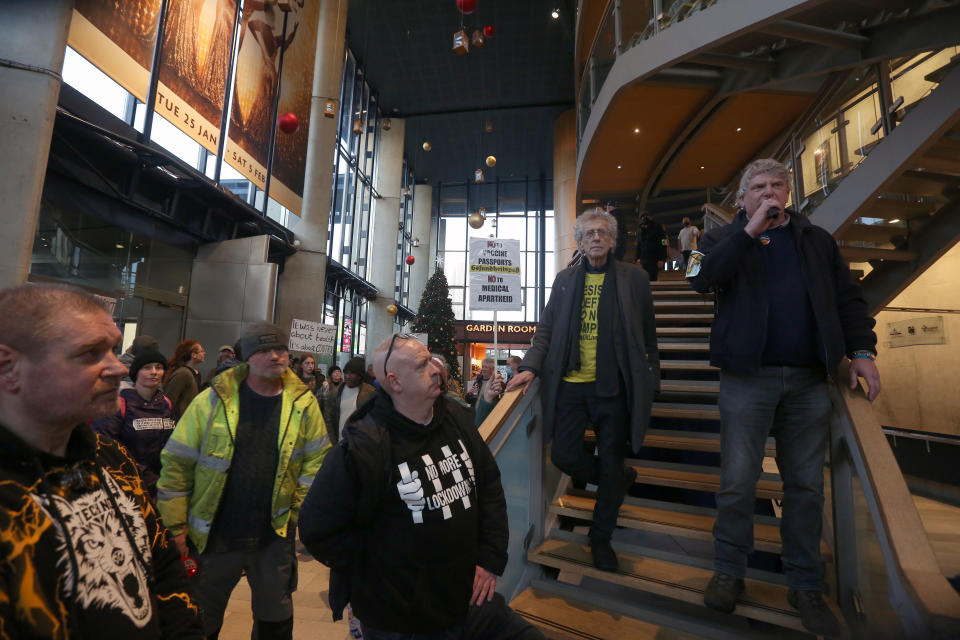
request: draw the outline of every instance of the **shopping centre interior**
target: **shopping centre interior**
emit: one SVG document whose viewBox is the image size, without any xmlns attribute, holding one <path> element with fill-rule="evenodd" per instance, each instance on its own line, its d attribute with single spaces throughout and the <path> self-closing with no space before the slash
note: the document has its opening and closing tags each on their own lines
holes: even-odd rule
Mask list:
<svg viewBox="0 0 960 640">
<path fill-rule="evenodd" d="M 853 638 L 960 637 L 960 491 L 954 463 L 960 450 L 960 394 L 956 394 L 960 309 L 960 1 L 944 0 L 290 0 L 247 11 L 242 0 L 132 0 L 128 3 L 38 0 L 0 3 L 0 190 L 4 229 L 0 237 L 0 286 L 45 282 L 72 284 L 105 299 L 128 346 L 140 333 L 156 336 L 165 354 L 186 337 L 213 348 L 234 342 L 245 324 L 266 320 L 288 328 L 295 319 L 331 326 L 332 346 L 316 353 L 321 366 L 344 363 L 399 331 L 412 331 L 430 277 L 440 268 L 446 278 L 455 327 L 456 375 L 466 386 L 489 356 L 501 364 L 527 350 L 555 278 L 574 255 L 573 222 L 580 211 L 613 202 L 624 230 L 626 261 L 637 259 L 638 216 L 648 212 L 671 240 L 668 261 L 653 288 L 663 379 L 647 436 L 633 464 L 640 474 L 621 510 L 614 544 L 625 560 L 618 574 L 593 569 L 585 537 L 595 495 L 552 468 L 542 434 L 537 387 L 505 397 L 481 428 L 500 465 L 509 506 L 511 560 L 498 588 L 519 613 L 556 638 L 804 638 L 797 614 L 786 602 L 778 525 L 783 491 L 772 442 L 758 489 L 748 600 L 730 617 L 704 609 L 719 463 L 718 371 L 708 363 L 714 295 L 693 292 L 677 269 L 677 235 L 685 217 L 705 231 L 732 221 L 741 169 L 753 158 L 776 157 L 790 170 L 791 209 L 833 234 L 875 317 L 883 392 L 875 404 L 839 384 L 834 390 L 823 550 L 830 599 Z M 471 301 L 471 239 L 517 240 L 520 304 L 497 312 Z M 280 46 L 265 46 L 255 22 L 268 25 Z"/>
</svg>

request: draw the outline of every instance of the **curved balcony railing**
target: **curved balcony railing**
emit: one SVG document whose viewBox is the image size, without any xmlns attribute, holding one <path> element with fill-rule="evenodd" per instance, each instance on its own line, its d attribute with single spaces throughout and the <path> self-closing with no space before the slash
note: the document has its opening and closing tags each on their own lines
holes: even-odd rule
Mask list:
<svg viewBox="0 0 960 640">
<path fill-rule="evenodd" d="M 589 55 L 585 61 L 580 81 L 578 139 L 582 134 L 599 91 L 618 57 L 633 47 L 697 13 L 714 5 L 719 0 L 609 0 L 593 42 Z"/>
</svg>

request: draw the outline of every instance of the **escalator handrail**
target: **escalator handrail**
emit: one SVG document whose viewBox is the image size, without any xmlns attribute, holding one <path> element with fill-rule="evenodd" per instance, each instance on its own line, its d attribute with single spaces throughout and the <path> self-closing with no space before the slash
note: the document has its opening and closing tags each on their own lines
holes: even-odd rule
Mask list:
<svg viewBox="0 0 960 640">
<path fill-rule="evenodd" d="M 840 412 L 838 424 L 843 432 L 842 436 L 851 450 L 855 448 L 862 463 L 862 473 L 858 473 L 864 492 L 869 492 L 877 509 L 871 515 L 877 534 L 885 539 L 884 555 L 892 554 L 892 558 L 884 558 L 888 566 L 895 567 L 896 577 L 915 610 L 919 612 L 932 629 L 960 633 L 960 597 L 944 576 L 910 492 L 880 424 L 862 388 L 849 389 L 849 363 L 843 363 L 832 391 L 835 410 Z"/>
</svg>

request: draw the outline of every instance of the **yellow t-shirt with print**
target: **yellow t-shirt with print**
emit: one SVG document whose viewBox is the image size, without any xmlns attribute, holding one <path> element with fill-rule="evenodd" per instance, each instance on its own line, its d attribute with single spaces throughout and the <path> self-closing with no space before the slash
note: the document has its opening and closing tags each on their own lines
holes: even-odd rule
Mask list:
<svg viewBox="0 0 960 640">
<path fill-rule="evenodd" d="M 596 378 L 596 357 L 598 326 L 598 313 L 599 303 L 605 277 L 605 273 L 586 273 L 584 291 L 581 309 L 579 342 L 580 358 L 580 369 L 568 372 L 562 379 L 567 382 L 580 383 L 594 382 Z"/>
</svg>

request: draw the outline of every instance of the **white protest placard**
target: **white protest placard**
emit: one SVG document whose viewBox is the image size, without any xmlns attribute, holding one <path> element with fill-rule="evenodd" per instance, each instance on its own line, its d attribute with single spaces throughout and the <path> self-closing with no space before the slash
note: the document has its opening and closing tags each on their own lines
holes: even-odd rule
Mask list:
<svg viewBox="0 0 960 640">
<path fill-rule="evenodd" d="M 522 309 L 521 256 L 519 240 L 494 238 L 470 238 L 470 310 L 517 311 Z"/>
<path fill-rule="evenodd" d="M 318 355 L 333 355 L 336 338 L 336 326 L 295 318 L 292 321 L 288 346 L 289 351 L 314 353 Z"/>
</svg>

